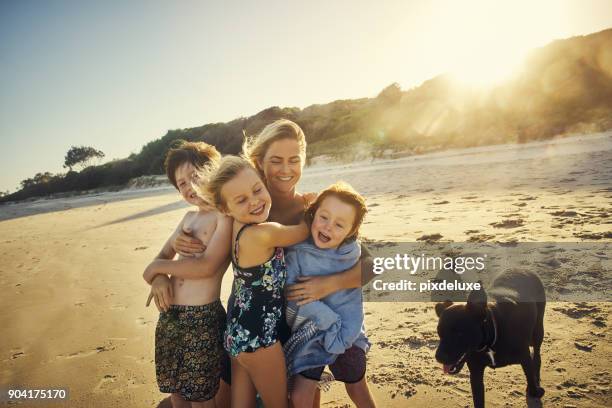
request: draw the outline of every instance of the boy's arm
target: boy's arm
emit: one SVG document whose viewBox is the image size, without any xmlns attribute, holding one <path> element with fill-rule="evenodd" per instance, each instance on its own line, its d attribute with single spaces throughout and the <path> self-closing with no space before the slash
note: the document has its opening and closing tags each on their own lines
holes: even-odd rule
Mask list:
<svg viewBox="0 0 612 408">
<path fill-rule="evenodd" d="M 151 300 L 154 300 L 156 306 L 159 311 L 167 311 L 172 303 L 173 293 L 172 284 L 168 276 L 163 274 L 159 274 L 154 277 L 151 282 L 151 289 L 146 302 L 146 307 L 150 306 Z M 178 232 L 182 230 L 185 219 L 184 216 L 173 233 L 168 239 L 158 254 L 154 259 L 163 259 L 172 260 L 176 253 L 172 245 Z"/>
<path fill-rule="evenodd" d="M 373 271 L 373 260 L 369 251 L 362 243 L 362 256 L 359 262 L 349 269 L 345 271 L 323 276 L 299 277 L 300 283 L 289 286 L 286 290 L 286 297 L 288 301 L 297 301 L 299 306 L 325 297 L 339 290 L 356 288 L 360 288 L 369 282 L 375 275 Z"/>
<path fill-rule="evenodd" d="M 252 229 L 257 233 L 252 235 L 258 242 L 260 244 L 267 247 L 287 247 L 303 241 L 308 237 L 309 233 L 308 225 L 303 221 L 297 225 L 284 225 L 274 222 L 268 222 L 257 225 L 257 227 Z"/>
<path fill-rule="evenodd" d="M 202 279 L 210 277 L 217 273 L 223 264 L 226 263 L 230 253 L 231 241 L 232 221 L 230 217 L 224 216 L 220 216 L 217 222 L 217 226 L 206 250 L 202 256 L 198 258 L 183 259 L 174 261 L 165 259 L 157 259 L 148 266 L 143 276 L 150 283 L 154 276 L 158 274 L 167 274 L 184 279 Z"/>
<path fill-rule="evenodd" d="M 182 220 L 177 228 L 173 233 L 168 239 L 158 254 L 154 259 L 163 259 L 170 260 L 174 259 L 176 253 L 172 245 L 176 237 L 178 232 L 182 229 L 183 222 Z"/>
<path fill-rule="evenodd" d="M 190 212 L 187 212 L 181 220 L 173 232 L 167 240 L 160 251 L 154 259 L 164 259 L 171 260 L 175 258 L 176 252 L 174 248 L 173 249 L 173 244 L 177 237 L 183 230 L 185 220 Z"/>
</svg>

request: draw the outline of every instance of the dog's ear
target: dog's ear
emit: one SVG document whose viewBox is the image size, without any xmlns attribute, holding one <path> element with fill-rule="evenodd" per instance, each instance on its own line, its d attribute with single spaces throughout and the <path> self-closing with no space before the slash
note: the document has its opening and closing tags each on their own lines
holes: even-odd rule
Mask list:
<svg viewBox="0 0 612 408">
<path fill-rule="evenodd" d="M 485 318 L 486 314 L 487 296 L 481 284 L 481 288 L 477 290 L 472 290 L 469 295 L 467 301 L 467 310 L 475 315 L 480 318 Z"/>
<path fill-rule="evenodd" d="M 440 317 L 443 311 L 449 307 L 454 303 L 446 299 L 446 301 L 438 303 L 435 306 L 435 310 L 438 317 Z"/>
</svg>

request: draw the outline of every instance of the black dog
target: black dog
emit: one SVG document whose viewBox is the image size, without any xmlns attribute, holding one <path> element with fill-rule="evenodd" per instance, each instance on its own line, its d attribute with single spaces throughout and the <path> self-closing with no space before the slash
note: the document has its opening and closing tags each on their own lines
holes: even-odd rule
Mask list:
<svg viewBox="0 0 612 408">
<path fill-rule="evenodd" d="M 444 373 L 457 374 L 466 362 L 469 368 L 474 407 L 479 408 L 484 407 L 484 389 L 483 376 L 485 367 L 497 368 L 513 364 L 521 364 L 527 380 L 527 395 L 540 399 L 544 394 L 544 389 L 540 387 L 540 350 L 544 334 L 543 318 L 545 309 L 545 292 L 541 281 L 537 275 L 529 272 L 512 271 L 504 273 L 495 279 L 489 293 L 497 302 L 488 304 L 485 290 L 471 291 L 466 305 L 455 305 L 451 302 L 438 303 L 435 308 L 439 319 L 437 330 L 440 338 L 440 343 L 436 352 L 436 360 L 444 365 Z M 533 346 L 533 357 L 531 356 L 529 346 Z"/>
</svg>

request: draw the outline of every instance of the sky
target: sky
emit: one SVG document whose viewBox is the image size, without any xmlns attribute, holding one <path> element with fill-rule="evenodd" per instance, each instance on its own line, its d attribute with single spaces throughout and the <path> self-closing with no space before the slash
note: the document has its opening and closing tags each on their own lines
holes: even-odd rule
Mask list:
<svg viewBox="0 0 612 408">
<path fill-rule="evenodd" d="M 385 86 L 397 81 L 403 89 L 410 89 L 439 74 L 450 72 L 466 82 L 499 81 L 519 65 L 526 53 L 553 40 L 596 32 L 612 27 L 612 0 L 493 1 L 479 0 L 445 1 L 280 1 L 118 1 L 0 0 L 0 191 L 17 191 L 20 181 L 39 172 L 63 173 L 64 155 L 72 145 L 92 146 L 106 153 L 105 161 L 138 153 L 143 145 L 164 135 L 170 129 L 188 128 L 252 115 L 271 106 L 300 107 L 342 99 L 376 96 Z"/>
</svg>

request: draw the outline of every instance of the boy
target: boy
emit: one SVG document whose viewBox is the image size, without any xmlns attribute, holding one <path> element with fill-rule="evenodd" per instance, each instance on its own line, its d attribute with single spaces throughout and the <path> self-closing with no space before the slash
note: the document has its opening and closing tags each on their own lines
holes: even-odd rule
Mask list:
<svg viewBox="0 0 612 408">
<path fill-rule="evenodd" d="M 228 266 L 231 235 L 231 220 L 217 212 L 196 194 L 192 186 L 198 168 L 220 159 L 220 155 L 214 147 L 202 142 L 190 142 L 182 141 L 177 147 L 170 150 L 165 159 L 166 174 L 185 201 L 197 207 L 197 210 L 187 212 L 156 258 L 146 269 L 143 275 L 146 281 L 151 284 L 155 280 L 147 305 L 153 296 L 160 313 L 155 339 L 155 353 L 157 381 L 161 392 L 171 393 L 172 407 L 211 407 L 227 405 L 228 393 L 227 385 L 223 385 L 217 396 L 217 406 L 214 398 L 219 388 L 223 360 L 226 356 L 222 344 L 222 337 L 225 326 L 225 311 L 219 300 L 222 276 Z M 189 263 L 172 261 L 176 254 L 171 245 L 176 235 L 182 230 L 189 230 L 206 245 L 207 250 Z"/>
</svg>

